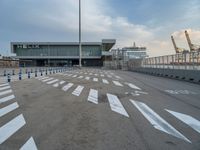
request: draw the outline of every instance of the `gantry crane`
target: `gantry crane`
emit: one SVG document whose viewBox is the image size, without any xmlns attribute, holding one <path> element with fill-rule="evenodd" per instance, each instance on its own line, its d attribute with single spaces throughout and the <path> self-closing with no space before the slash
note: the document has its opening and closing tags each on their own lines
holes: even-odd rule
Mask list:
<svg viewBox="0 0 200 150">
<path fill-rule="evenodd" d="M 185 33 L 186 37 L 190 50 L 190 52 L 195 52 L 196 51 L 200 52 L 200 45 L 192 44 L 192 42 L 191 41 L 188 33 L 186 29 Z"/>
<path fill-rule="evenodd" d="M 177 54 L 188 52 L 188 51 L 183 48 L 181 48 L 177 47 L 173 36 L 171 36 L 171 39 L 176 53 Z"/>
</svg>

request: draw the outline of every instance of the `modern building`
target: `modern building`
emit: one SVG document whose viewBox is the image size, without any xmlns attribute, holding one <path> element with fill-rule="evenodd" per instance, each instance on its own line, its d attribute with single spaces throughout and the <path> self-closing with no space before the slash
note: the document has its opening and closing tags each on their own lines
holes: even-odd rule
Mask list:
<svg viewBox="0 0 200 150">
<path fill-rule="evenodd" d="M 111 50 L 113 53 L 114 58 L 117 59 L 127 61 L 131 59 L 142 59 L 148 57 L 146 50 L 146 47 L 140 47 L 136 46 L 135 42 L 134 45 L 130 47 L 125 47 L 121 49 L 115 49 Z"/>
<path fill-rule="evenodd" d="M 79 43 L 77 42 L 11 42 L 11 52 L 16 54 L 16 58 L 20 60 L 20 65 L 23 66 L 62 66 L 66 65 L 69 66 L 78 65 L 79 63 Z M 104 59 L 103 53 L 104 51 L 108 51 L 115 45 L 116 41 L 117 40 L 111 39 L 103 39 L 102 42 L 83 42 L 82 45 L 82 65 L 85 66 L 102 66 L 103 64 L 103 57 Z"/>
</svg>

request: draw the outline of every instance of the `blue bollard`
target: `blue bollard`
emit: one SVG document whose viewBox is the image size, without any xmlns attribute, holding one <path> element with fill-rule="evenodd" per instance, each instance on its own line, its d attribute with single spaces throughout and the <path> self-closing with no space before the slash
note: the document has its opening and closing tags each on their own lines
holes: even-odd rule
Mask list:
<svg viewBox="0 0 200 150">
<path fill-rule="evenodd" d="M 28 69 L 26 69 L 26 75 L 28 73 Z"/>
<path fill-rule="evenodd" d="M 46 70 L 46 76 L 48 73 L 46 68 Z"/>
<path fill-rule="evenodd" d="M 37 77 L 37 70 L 35 70 L 35 77 Z"/>
<path fill-rule="evenodd" d="M 28 77 L 30 80 L 30 72 L 28 72 Z"/>
<path fill-rule="evenodd" d="M 6 76 L 6 70 L 4 70 L 4 76 Z"/>
<path fill-rule="evenodd" d="M 43 72 L 41 70 L 41 76 L 43 76 Z"/>
<path fill-rule="evenodd" d="M 12 75 L 15 75 L 15 70 L 12 70 Z"/>
<path fill-rule="evenodd" d="M 9 72 L 7 76 L 7 81 L 10 82 L 11 82 L 11 78 Z"/>
<path fill-rule="evenodd" d="M 19 72 L 19 80 L 22 80 L 22 74 L 23 73 Z"/>
</svg>

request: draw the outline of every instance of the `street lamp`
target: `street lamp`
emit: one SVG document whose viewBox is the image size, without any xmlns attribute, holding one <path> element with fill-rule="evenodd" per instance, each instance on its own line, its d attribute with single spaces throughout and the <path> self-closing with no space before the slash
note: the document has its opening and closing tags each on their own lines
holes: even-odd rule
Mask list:
<svg viewBox="0 0 200 150">
<path fill-rule="evenodd" d="M 81 0 L 79 0 L 79 66 L 81 69 L 82 63 L 81 65 L 81 61 L 82 57 L 81 59 L 82 55 L 82 51 L 81 38 Z"/>
</svg>

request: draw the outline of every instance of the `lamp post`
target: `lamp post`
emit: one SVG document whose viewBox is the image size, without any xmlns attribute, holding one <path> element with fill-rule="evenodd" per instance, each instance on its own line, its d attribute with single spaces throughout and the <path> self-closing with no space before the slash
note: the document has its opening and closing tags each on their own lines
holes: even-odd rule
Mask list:
<svg viewBox="0 0 200 150">
<path fill-rule="evenodd" d="M 82 65 L 81 63 L 82 57 L 82 51 L 81 38 L 81 0 L 79 0 L 79 65 L 80 69 Z"/>
</svg>

